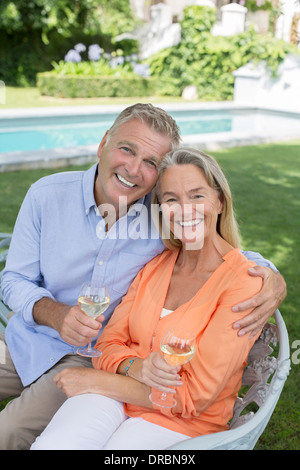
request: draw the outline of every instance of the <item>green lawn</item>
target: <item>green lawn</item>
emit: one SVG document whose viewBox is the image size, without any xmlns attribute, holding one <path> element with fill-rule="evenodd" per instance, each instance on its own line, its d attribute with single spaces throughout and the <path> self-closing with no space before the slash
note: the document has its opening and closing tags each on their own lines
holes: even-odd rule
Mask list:
<svg viewBox="0 0 300 470">
<path fill-rule="evenodd" d="M 162 97 L 137 97 L 127 98 L 129 97 L 90 98 L 82 99 L 84 98 L 70 99 L 57 98 L 46 96 L 41 96 L 37 87 L 11 87 L 7 86 L 5 89 L 6 93 L 6 104 L 0 104 L 0 109 L 16 108 L 45 107 L 54 106 L 58 107 L 67 106 L 97 105 L 128 104 L 134 104 L 138 102 L 142 102 L 146 103 L 150 102 L 153 104 L 162 102 Z M 184 100 L 179 97 L 164 97 L 163 102 L 184 102 Z"/>
<path fill-rule="evenodd" d="M 212 153 L 220 163 L 228 177 L 234 196 L 236 211 L 241 228 L 244 248 L 259 252 L 267 258 L 271 259 L 284 276 L 288 286 L 288 295 L 280 309 L 286 322 L 290 337 L 290 345 L 296 340 L 300 340 L 300 301 L 299 296 L 300 272 L 300 141 L 287 143 L 228 149 Z M 274 449 L 295 450 L 300 448 L 300 420 L 299 389 L 300 365 L 292 364 L 292 369 L 279 402 L 265 432 L 260 439 L 255 449 Z M 27 189 L 33 181 L 46 174 L 52 173 L 56 170 L 36 170 L 26 172 L 0 173 L 0 232 L 8 232 L 12 230 L 19 207 Z"/>
</svg>

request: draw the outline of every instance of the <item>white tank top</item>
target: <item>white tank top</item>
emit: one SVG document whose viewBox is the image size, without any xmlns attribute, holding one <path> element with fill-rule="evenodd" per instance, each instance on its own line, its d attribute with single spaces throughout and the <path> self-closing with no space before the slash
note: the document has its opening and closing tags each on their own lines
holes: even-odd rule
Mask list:
<svg viewBox="0 0 300 470">
<path fill-rule="evenodd" d="M 160 318 L 162 318 L 173 312 L 173 310 L 170 310 L 163 308 L 161 313 Z"/>
</svg>

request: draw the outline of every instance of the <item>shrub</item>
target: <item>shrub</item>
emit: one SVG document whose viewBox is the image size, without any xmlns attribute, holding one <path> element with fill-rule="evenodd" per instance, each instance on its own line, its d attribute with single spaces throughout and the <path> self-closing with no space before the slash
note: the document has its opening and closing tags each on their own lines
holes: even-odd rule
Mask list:
<svg viewBox="0 0 300 470">
<path fill-rule="evenodd" d="M 253 12 L 262 10 L 266 10 L 270 11 L 273 9 L 273 5 L 271 0 L 240 0 L 239 3 L 243 6 L 245 6 L 248 10 Z"/>
<path fill-rule="evenodd" d="M 0 0 L 0 80 L 5 81 L 6 85 L 23 86 L 36 84 L 36 73 L 49 70 L 52 61 L 61 59 L 61 50 L 68 49 L 73 42 L 85 41 L 87 42 L 98 41 L 111 51 L 114 47 L 114 37 L 125 31 L 130 31 L 135 28 L 137 21 L 130 6 L 130 0 L 8 0 Z M 124 40 L 121 47 L 131 53 L 134 46 L 129 40 Z"/>
<path fill-rule="evenodd" d="M 299 52 L 296 48 L 285 42 L 276 39 L 269 35 L 263 36 L 255 33 L 252 28 L 243 33 L 228 37 L 213 36 L 210 31 L 215 19 L 215 10 L 208 7 L 195 6 L 185 8 L 182 24 L 182 40 L 179 45 L 163 50 L 152 56 L 148 61 L 152 76 L 159 78 L 158 92 L 161 96 L 166 95 L 180 96 L 184 88 L 189 85 L 196 85 L 199 99 L 206 100 L 225 100 L 232 99 L 233 93 L 234 78 L 232 72 L 251 61 L 257 62 L 264 60 L 274 75 L 279 65 L 289 51 Z"/>
<path fill-rule="evenodd" d="M 65 56 L 65 58 L 57 63 L 53 62 L 53 70 L 45 73 L 39 73 L 37 76 L 37 85 L 41 94 L 59 97 L 102 97 L 149 96 L 155 94 L 156 90 L 156 80 L 149 77 L 150 73 L 148 64 L 144 64 L 138 63 L 136 54 L 124 57 L 122 49 L 118 49 L 110 54 L 105 52 L 98 44 L 93 44 L 88 47 L 88 50 L 84 44 L 80 43 L 75 45 L 73 49 L 69 50 Z M 82 61 L 82 56 L 87 59 Z"/>
<path fill-rule="evenodd" d="M 37 83 L 41 94 L 44 95 L 67 98 L 76 98 L 80 97 L 84 98 L 95 97 L 119 97 L 142 96 L 150 96 L 155 94 L 156 90 L 156 80 L 151 78 L 145 78 L 138 76 L 127 77 L 76 75 L 56 75 L 50 72 L 46 72 L 37 74 L 38 81 Z"/>
</svg>

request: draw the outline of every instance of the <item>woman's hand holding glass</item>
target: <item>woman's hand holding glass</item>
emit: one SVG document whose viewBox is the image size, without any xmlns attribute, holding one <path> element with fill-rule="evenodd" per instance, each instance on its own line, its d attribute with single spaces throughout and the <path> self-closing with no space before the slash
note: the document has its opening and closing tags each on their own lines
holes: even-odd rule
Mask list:
<svg viewBox="0 0 300 470">
<path fill-rule="evenodd" d="M 177 327 L 168 330 L 161 340 L 160 347 L 164 360 L 170 367 L 175 368 L 178 373 L 181 367 L 181 366 L 191 360 L 195 351 L 195 336 L 190 332 Z M 173 395 L 165 391 L 161 393 L 160 388 L 154 387 L 150 396 L 149 397 L 151 402 L 161 407 L 170 408 L 174 407 L 176 405 L 176 401 Z"/>
<path fill-rule="evenodd" d="M 179 366 L 175 367 L 167 363 L 160 352 L 151 352 L 147 358 L 142 361 L 141 366 L 139 373 L 139 377 L 135 377 L 139 380 L 152 388 L 155 388 L 165 393 L 175 393 L 175 388 L 182 385 L 181 377 L 178 373 L 181 367 Z"/>
<path fill-rule="evenodd" d="M 182 384 L 181 376 L 179 374 L 182 362 L 167 361 L 163 354 L 160 352 L 151 352 L 146 359 L 139 359 L 134 362 L 134 366 L 130 370 L 130 375 L 137 380 L 151 387 L 152 391 L 150 399 L 152 401 L 160 406 L 171 407 L 175 406 L 174 394 L 176 393 L 176 388 L 181 386 Z M 164 401 L 158 402 L 162 395 Z M 183 362 L 187 362 L 189 359 L 185 358 Z M 162 340 L 162 345 L 165 343 Z"/>
</svg>

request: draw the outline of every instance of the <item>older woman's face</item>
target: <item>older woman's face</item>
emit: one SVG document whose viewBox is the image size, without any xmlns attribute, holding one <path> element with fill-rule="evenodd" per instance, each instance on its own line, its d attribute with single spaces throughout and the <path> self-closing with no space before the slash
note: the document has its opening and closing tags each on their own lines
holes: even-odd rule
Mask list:
<svg viewBox="0 0 300 470">
<path fill-rule="evenodd" d="M 174 235 L 181 240 L 184 245 L 189 249 L 200 249 L 203 245 L 204 241 L 215 235 L 218 216 L 222 210 L 222 204 L 216 191 L 208 185 L 203 172 L 197 166 L 190 165 L 175 165 L 168 168 L 161 177 L 160 185 L 161 201 L 163 217 L 166 224 Z"/>
</svg>

